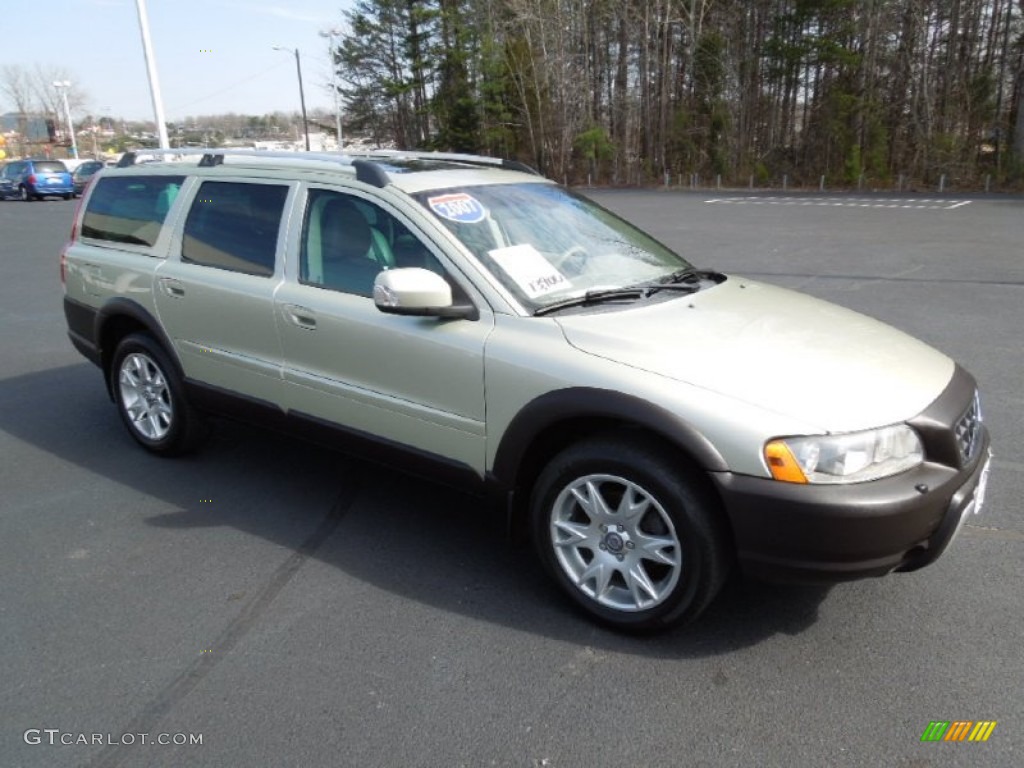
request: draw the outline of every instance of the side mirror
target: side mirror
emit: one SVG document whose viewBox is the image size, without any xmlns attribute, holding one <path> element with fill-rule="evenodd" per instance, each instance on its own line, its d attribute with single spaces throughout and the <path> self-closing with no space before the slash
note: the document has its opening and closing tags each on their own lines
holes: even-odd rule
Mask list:
<svg viewBox="0 0 1024 768">
<path fill-rule="evenodd" d="M 380 311 L 391 314 L 451 318 L 477 319 L 479 314 L 473 305 L 453 305 L 451 287 L 444 278 L 432 271 L 421 268 L 400 268 L 380 272 L 375 279 L 373 293 L 374 303 Z"/>
</svg>

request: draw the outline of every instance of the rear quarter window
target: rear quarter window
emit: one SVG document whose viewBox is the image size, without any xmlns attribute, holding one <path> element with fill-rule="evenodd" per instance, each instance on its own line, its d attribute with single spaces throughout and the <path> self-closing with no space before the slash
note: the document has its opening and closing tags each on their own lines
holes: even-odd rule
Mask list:
<svg viewBox="0 0 1024 768">
<path fill-rule="evenodd" d="M 122 176 L 98 179 L 87 206 L 82 222 L 82 237 L 105 241 L 151 247 L 155 244 L 166 216 L 184 180 L 184 176 Z"/>
</svg>

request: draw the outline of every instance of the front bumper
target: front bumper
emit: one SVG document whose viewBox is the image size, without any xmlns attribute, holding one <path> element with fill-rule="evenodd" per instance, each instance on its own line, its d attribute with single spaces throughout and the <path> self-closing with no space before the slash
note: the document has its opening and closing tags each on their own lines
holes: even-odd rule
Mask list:
<svg viewBox="0 0 1024 768">
<path fill-rule="evenodd" d="M 937 559 L 948 546 L 971 513 L 978 511 L 991 459 L 989 434 L 978 419 L 971 452 L 966 458 L 955 451 L 956 427 L 974 393 L 974 378 L 958 367 L 950 386 L 925 412 L 909 421 L 923 437 L 927 461 L 913 470 L 891 477 L 864 483 L 837 485 L 798 485 L 762 478 L 724 473 L 712 473 L 731 523 L 740 565 L 745 573 L 768 580 L 810 583 L 835 582 L 922 568 Z"/>
<path fill-rule="evenodd" d="M 741 568 L 749 575 L 775 581 L 811 583 L 843 581 L 921 568 L 940 557 L 975 506 L 975 493 L 990 463 L 987 434 L 984 449 L 972 468 L 961 472 L 930 463 L 897 477 L 849 486 L 792 485 L 765 479 L 721 473 L 714 476 L 730 518 Z"/>
</svg>

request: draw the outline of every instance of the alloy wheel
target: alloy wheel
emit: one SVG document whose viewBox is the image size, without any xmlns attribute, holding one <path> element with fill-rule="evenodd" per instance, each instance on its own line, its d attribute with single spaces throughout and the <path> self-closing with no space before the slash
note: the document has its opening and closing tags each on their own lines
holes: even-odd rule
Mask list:
<svg viewBox="0 0 1024 768">
<path fill-rule="evenodd" d="M 119 393 L 124 410 L 132 427 L 147 439 L 156 441 L 165 438 L 172 427 L 174 414 L 170 390 L 163 373 L 154 361 L 144 353 L 134 352 L 124 357 L 119 370 Z"/>
<path fill-rule="evenodd" d="M 550 517 L 550 536 L 558 564 L 572 583 L 585 595 L 603 606 L 617 611 L 636 612 L 653 608 L 670 596 L 680 579 L 683 567 L 682 548 L 672 520 L 657 499 L 637 483 L 619 476 L 607 474 L 592 474 L 575 479 L 559 493 L 552 507 Z"/>
</svg>

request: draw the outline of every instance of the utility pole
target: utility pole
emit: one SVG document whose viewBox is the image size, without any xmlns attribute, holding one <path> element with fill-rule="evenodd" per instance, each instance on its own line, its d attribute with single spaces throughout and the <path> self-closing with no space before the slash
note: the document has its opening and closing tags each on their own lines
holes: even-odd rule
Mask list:
<svg viewBox="0 0 1024 768">
<path fill-rule="evenodd" d="M 149 79 L 150 88 L 159 139 L 159 148 L 170 149 L 158 77 L 156 68 L 156 64 L 151 42 L 145 0 L 136 0 L 141 35 Z"/>
<path fill-rule="evenodd" d="M 310 150 L 310 144 L 309 133 L 301 69 L 300 56 L 298 49 L 292 49 L 282 46 L 275 45 L 272 49 L 287 51 L 293 53 L 295 57 L 298 79 L 302 117 L 303 129 L 305 137 L 305 148 L 308 153 Z"/>
<path fill-rule="evenodd" d="M 337 70 L 335 58 L 335 50 L 334 41 L 336 37 L 340 36 L 341 30 L 337 28 L 331 28 L 331 29 L 319 32 L 320 36 L 329 38 L 329 55 L 331 66 L 331 85 L 334 101 L 334 105 L 338 151 L 341 152 L 343 146 L 341 109 L 337 83 Z"/>
</svg>

